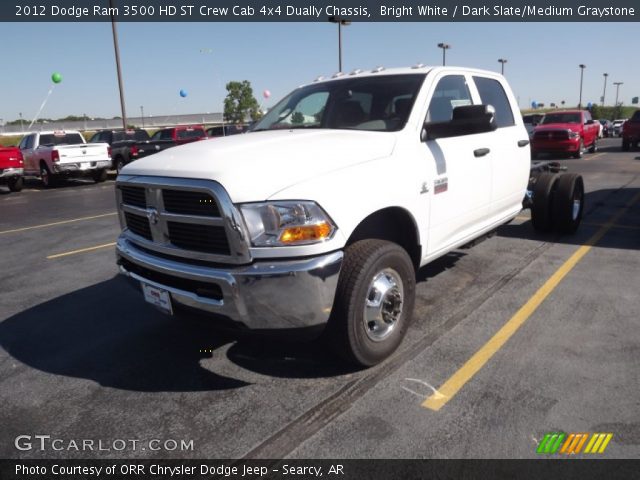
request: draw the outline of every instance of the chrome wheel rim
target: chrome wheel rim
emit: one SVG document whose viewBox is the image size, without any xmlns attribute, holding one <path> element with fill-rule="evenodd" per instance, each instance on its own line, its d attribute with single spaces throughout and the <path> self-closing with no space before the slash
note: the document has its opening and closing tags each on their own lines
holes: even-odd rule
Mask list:
<svg viewBox="0 0 640 480">
<path fill-rule="evenodd" d="M 402 313 L 403 308 L 404 294 L 403 283 L 398 273 L 394 270 L 389 268 L 381 271 L 374 275 L 369 285 L 365 302 L 363 320 L 365 331 L 369 339 L 376 342 L 385 340 L 394 330 Z"/>
<path fill-rule="evenodd" d="M 572 212 L 572 221 L 576 221 L 579 215 L 581 209 L 582 201 L 580 192 L 576 190 L 574 193 Z"/>
</svg>

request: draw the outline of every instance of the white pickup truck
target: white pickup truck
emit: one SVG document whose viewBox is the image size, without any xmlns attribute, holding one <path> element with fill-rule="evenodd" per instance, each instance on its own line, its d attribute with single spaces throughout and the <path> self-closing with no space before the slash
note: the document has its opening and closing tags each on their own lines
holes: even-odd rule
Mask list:
<svg viewBox="0 0 640 480">
<path fill-rule="evenodd" d="M 549 165 L 530 166 L 529 140 L 515 98 L 503 76 L 491 72 L 453 67 L 421 67 L 366 71 L 322 79 L 294 90 L 267 113 L 249 133 L 177 147 L 127 165 L 117 178 L 116 199 L 123 231 L 117 242 L 117 259 L 121 272 L 143 291 L 146 300 L 166 312 L 205 315 L 216 325 L 230 324 L 253 331 L 324 331 L 338 352 L 357 365 L 371 366 L 387 357 L 399 346 L 413 314 L 416 269 L 512 220 L 524 207 L 531 207 L 535 229 L 570 233 L 578 227 L 583 211 L 584 187 L 580 175 L 554 173 Z"/>
<path fill-rule="evenodd" d="M 63 177 L 91 176 L 95 182 L 104 182 L 107 177 L 107 170 L 111 164 L 111 154 L 109 145 L 105 143 L 97 143 L 87 144 L 80 132 L 76 131 L 45 131 L 30 133 L 24 136 L 19 145 L 24 159 L 24 176 L 38 176 L 46 187 L 54 186 L 56 181 Z"/>
</svg>

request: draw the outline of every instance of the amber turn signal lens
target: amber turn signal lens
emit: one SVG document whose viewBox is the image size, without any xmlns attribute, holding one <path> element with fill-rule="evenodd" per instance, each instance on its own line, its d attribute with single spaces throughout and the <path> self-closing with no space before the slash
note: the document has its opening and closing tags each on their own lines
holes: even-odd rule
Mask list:
<svg viewBox="0 0 640 480">
<path fill-rule="evenodd" d="M 331 225 L 325 222 L 323 222 L 318 224 L 293 227 L 284 229 L 280 237 L 280 242 L 285 243 L 292 243 L 321 240 L 329 237 L 331 233 L 332 229 Z"/>
</svg>

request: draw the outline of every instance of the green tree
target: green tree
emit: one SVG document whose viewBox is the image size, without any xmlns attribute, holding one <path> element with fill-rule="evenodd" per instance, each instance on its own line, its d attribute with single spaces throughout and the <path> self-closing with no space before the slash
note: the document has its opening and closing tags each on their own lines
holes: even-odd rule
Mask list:
<svg viewBox="0 0 640 480">
<path fill-rule="evenodd" d="M 233 81 L 227 83 L 226 88 L 228 93 L 224 102 L 224 117 L 225 121 L 233 123 L 244 123 L 248 115 L 254 121 L 259 119 L 263 115 L 260 111 L 258 101 L 255 99 L 251 85 L 247 79 L 241 82 Z"/>
</svg>

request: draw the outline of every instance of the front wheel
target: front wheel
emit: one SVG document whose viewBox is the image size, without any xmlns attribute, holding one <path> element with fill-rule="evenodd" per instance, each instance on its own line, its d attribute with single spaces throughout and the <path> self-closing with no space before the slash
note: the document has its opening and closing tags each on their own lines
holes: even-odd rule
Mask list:
<svg viewBox="0 0 640 480">
<path fill-rule="evenodd" d="M 407 252 L 397 244 L 388 241 L 370 239 L 356 242 L 346 249 L 328 329 L 329 339 L 340 355 L 358 366 L 369 367 L 381 362 L 395 351 L 404 337 L 411 320 L 415 298 L 415 272 L 413 264 Z"/>
<path fill-rule="evenodd" d="M 594 139 L 593 142 L 590 147 L 589 150 L 590 153 L 594 153 L 597 152 L 598 147 L 597 146 L 597 139 Z"/>
<path fill-rule="evenodd" d="M 583 157 L 584 151 L 584 143 L 582 139 L 581 139 L 579 143 L 578 148 L 573 154 L 573 157 L 579 159 Z"/>
</svg>

